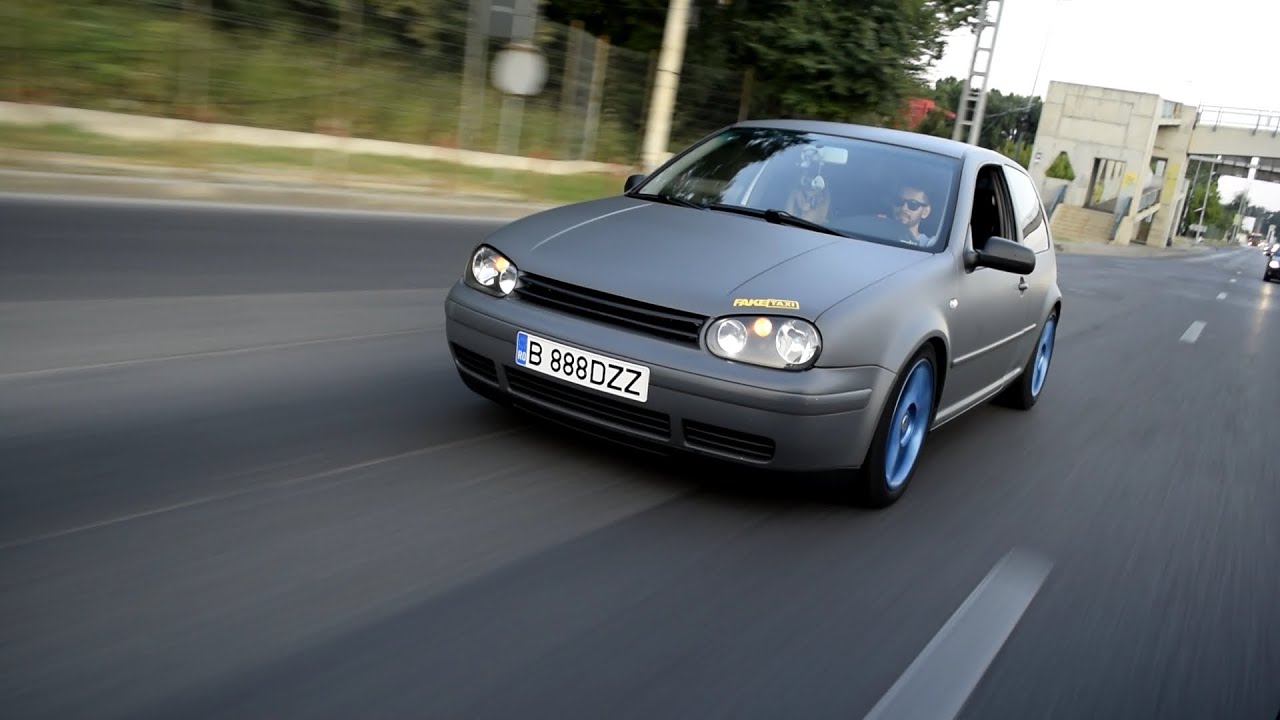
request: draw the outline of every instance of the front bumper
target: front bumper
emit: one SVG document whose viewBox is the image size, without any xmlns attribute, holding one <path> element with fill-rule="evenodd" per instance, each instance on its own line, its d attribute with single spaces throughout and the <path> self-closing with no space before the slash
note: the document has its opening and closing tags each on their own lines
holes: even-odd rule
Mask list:
<svg viewBox="0 0 1280 720">
<path fill-rule="evenodd" d="M 789 372 L 725 362 L 699 347 L 687 346 L 599 324 L 512 299 L 496 298 L 458 283 L 446 299 L 446 337 L 459 374 L 475 391 L 509 400 L 521 408 L 570 423 L 580 429 L 634 445 L 689 452 L 749 465 L 789 471 L 857 468 L 865 458 L 884 400 L 895 382 L 895 374 L 880 367 L 814 368 L 801 372 Z M 642 403 L 617 398 L 518 367 L 515 362 L 515 337 L 520 329 L 567 344 L 650 367 L 649 401 Z"/>
</svg>

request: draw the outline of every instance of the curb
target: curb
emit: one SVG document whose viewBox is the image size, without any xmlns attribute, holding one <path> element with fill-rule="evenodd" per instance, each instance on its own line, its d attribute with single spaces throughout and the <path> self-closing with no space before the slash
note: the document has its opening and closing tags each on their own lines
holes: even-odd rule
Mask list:
<svg viewBox="0 0 1280 720">
<path fill-rule="evenodd" d="M 65 173 L 31 170 L 0 169 L 0 192 L 40 195 L 77 196 L 142 200 L 161 200 L 345 210 L 398 212 L 451 215 L 470 218 L 497 220 L 513 220 L 552 208 L 555 204 L 533 203 L 475 196 L 434 194 L 410 187 L 399 190 L 386 189 L 378 191 L 318 185 L 229 182 L 134 175 L 104 175 Z"/>
<path fill-rule="evenodd" d="M 1065 255 L 1071 255 L 1147 259 L 1172 259 L 1207 256 L 1218 252 L 1214 248 L 1206 246 L 1194 247 L 1184 247 L 1172 246 L 1157 248 L 1141 245 L 1125 245 L 1119 246 L 1108 243 L 1076 243 L 1055 241 L 1054 246 L 1057 253 Z"/>
</svg>

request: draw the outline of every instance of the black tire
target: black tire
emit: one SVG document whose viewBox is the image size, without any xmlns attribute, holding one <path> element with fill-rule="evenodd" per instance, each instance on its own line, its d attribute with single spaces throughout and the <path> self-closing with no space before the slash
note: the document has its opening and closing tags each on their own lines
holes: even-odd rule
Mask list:
<svg viewBox="0 0 1280 720">
<path fill-rule="evenodd" d="M 855 474 L 851 486 L 853 500 L 859 504 L 874 508 L 883 508 L 893 504 L 903 495 L 910 484 L 926 445 L 930 428 L 936 416 L 937 384 L 939 376 L 937 356 L 931 345 L 924 345 L 902 368 L 882 409 L 875 433 L 862 466 Z M 912 373 L 922 361 L 928 363 L 930 379 L 928 388 L 931 398 L 919 445 L 906 475 L 895 485 L 888 480 L 888 443 L 890 433 L 893 429 L 895 414 L 903 397 L 903 391 Z"/>
<path fill-rule="evenodd" d="M 1048 380 L 1048 372 L 1051 368 L 1056 340 L 1058 313 L 1056 309 L 1049 314 L 1041 328 L 1041 333 L 1027 360 L 1022 372 L 997 398 L 997 404 L 1019 410 L 1029 410 L 1035 406 L 1043 392 Z M 1047 328 L 1050 335 L 1051 345 L 1044 376 L 1039 388 L 1035 388 L 1035 367 Z"/>
</svg>

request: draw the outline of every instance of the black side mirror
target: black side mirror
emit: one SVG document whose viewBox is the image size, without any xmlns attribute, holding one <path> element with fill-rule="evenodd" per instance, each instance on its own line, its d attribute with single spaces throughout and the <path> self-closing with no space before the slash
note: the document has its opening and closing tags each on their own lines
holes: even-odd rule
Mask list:
<svg viewBox="0 0 1280 720">
<path fill-rule="evenodd" d="M 1026 246 L 1011 240 L 993 236 L 987 240 L 983 249 L 974 252 L 971 264 L 975 267 L 986 267 L 1000 271 L 1023 275 L 1032 273 L 1036 266 L 1036 256 L 1034 251 Z"/>
<path fill-rule="evenodd" d="M 633 174 L 628 176 L 625 182 L 624 188 L 624 192 L 629 192 L 640 185 L 645 180 L 647 176 L 643 174 Z"/>
</svg>

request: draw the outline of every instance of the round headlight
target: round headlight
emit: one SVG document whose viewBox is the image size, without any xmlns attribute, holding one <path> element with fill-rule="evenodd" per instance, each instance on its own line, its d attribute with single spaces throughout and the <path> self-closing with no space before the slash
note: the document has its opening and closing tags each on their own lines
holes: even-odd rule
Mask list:
<svg viewBox="0 0 1280 720">
<path fill-rule="evenodd" d="M 800 365 L 808 362 L 816 353 L 819 346 L 818 334 L 811 324 L 788 320 L 778 327 L 775 337 L 775 346 L 779 356 L 789 365 Z"/>
<path fill-rule="evenodd" d="M 517 273 L 514 265 L 507 264 L 505 268 L 499 273 L 497 284 L 500 292 L 505 295 L 511 293 L 515 288 L 517 277 Z"/>
<path fill-rule="evenodd" d="M 747 332 L 743 323 L 735 319 L 727 319 L 720 322 L 716 332 L 716 342 L 721 350 L 727 355 L 734 356 L 740 354 L 747 344 Z"/>
<path fill-rule="evenodd" d="M 706 338 L 707 349 L 716 356 L 732 361 L 779 369 L 802 370 L 813 364 L 821 350 L 821 337 L 817 328 L 804 319 L 781 316 L 739 316 L 718 319 L 708 327 Z"/>
<path fill-rule="evenodd" d="M 1269 268 L 1275 269 L 1280 268 L 1280 260 L 1272 260 L 1269 264 Z"/>
<path fill-rule="evenodd" d="M 482 246 L 473 255 L 470 270 L 471 275 L 476 284 L 487 290 L 503 295 L 507 295 L 513 291 L 517 283 L 518 273 L 514 265 L 504 256 L 489 246 Z"/>
</svg>

